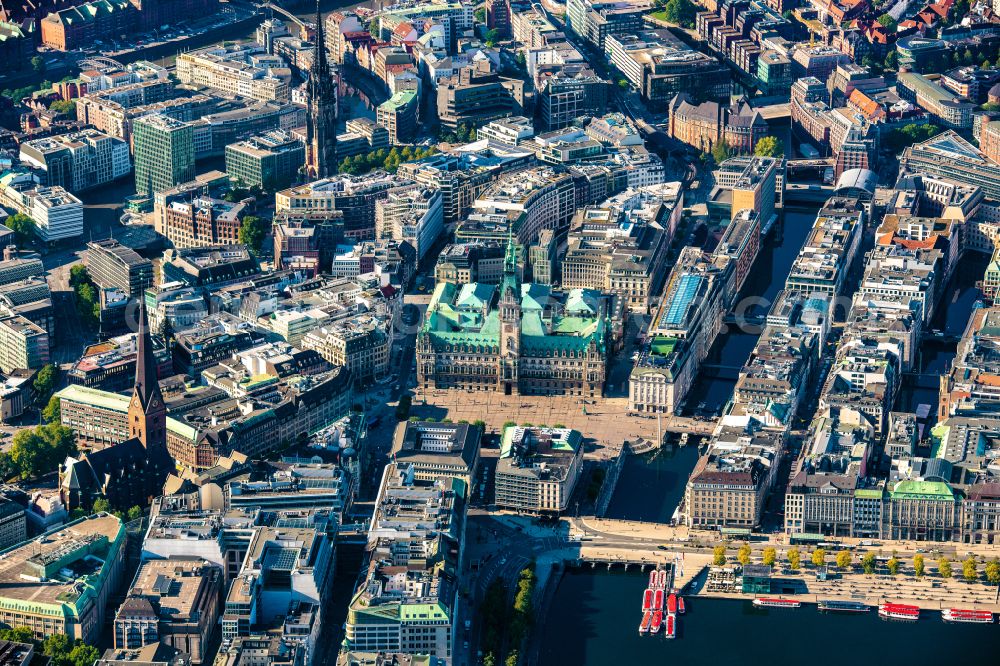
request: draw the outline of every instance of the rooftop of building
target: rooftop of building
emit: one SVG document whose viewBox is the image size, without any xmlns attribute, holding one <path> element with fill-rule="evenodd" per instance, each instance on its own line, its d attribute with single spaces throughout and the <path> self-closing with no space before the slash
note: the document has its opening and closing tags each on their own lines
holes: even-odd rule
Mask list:
<svg viewBox="0 0 1000 666">
<path fill-rule="evenodd" d="M 65 607 L 72 607 L 89 591 L 95 595 L 100 592 L 108 571 L 114 564 L 107 559 L 118 555 L 111 549 L 124 547 L 124 526 L 118 518 L 102 513 L 58 528 L 0 553 L 0 595 L 9 603 L 27 603 L 43 605 L 54 610 L 61 618 Z"/>
</svg>

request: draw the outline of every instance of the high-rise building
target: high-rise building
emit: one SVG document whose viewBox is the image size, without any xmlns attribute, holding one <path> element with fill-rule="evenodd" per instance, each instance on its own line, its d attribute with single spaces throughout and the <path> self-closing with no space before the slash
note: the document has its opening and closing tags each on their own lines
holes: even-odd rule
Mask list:
<svg viewBox="0 0 1000 666">
<path fill-rule="evenodd" d="M 133 125 L 136 186 L 137 193 L 151 196 L 156 192 L 164 191 L 177 185 L 193 180 L 195 176 L 195 154 L 193 125 L 164 115 L 156 114 L 136 120 Z"/>
<path fill-rule="evenodd" d="M 0 318 L 0 369 L 5 373 L 9 373 L 16 369 L 38 369 L 49 363 L 49 339 L 46 330 L 40 326 L 19 315 L 15 315 Z"/>
<path fill-rule="evenodd" d="M 293 138 L 291 134 L 282 130 L 275 130 L 238 143 L 228 144 L 225 149 L 226 171 L 232 180 L 246 187 L 260 186 L 267 191 L 272 191 L 290 186 L 295 180 L 305 161 L 305 147 L 299 139 Z"/>
<path fill-rule="evenodd" d="M 94 283 L 103 288 L 117 288 L 130 297 L 138 296 L 153 283 L 153 267 L 149 260 L 143 258 L 130 248 L 113 239 L 88 243 L 88 249 L 84 256 L 84 263 Z"/>
<path fill-rule="evenodd" d="M 307 91 L 308 99 L 307 150 L 306 165 L 309 176 L 313 178 L 326 178 L 335 174 L 337 166 L 336 157 L 337 91 L 327 59 L 327 53 L 319 4 L 317 0 L 315 43 L 313 61 L 310 71 Z"/>
</svg>

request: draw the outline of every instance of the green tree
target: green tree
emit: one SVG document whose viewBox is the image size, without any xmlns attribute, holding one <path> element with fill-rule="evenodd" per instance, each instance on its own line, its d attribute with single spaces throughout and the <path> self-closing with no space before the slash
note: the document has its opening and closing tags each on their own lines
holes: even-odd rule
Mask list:
<svg viewBox="0 0 1000 666">
<path fill-rule="evenodd" d="M 69 455 L 76 451 L 71 430 L 58 424 L 51 423 L 36 428 L 21 430 L 14 435 L 9 453 L 13 471 L 25 479 L 41 476 L 52 471 Z"/>
<path fill-rule="evenodd" d="M 978 578 L 977 562 L 974 557 L 970 556 L 963 563 L 963 577 L 965 581 L 970 583 L 975 582 Z"/>
<path fill-rule="evenodd" d="M 890 71 L 898 71 L 899 67 L 899 53 L 895 50 L 891 50 L 887 55 L 885 61 L 885 68 Z"/>
<path fill-rule="evenodd" d="M 886 28 L 887 32 L 893 33 L 897 31 L 898 25 L 897 21 L 889 14 L 882 14 L 877 20 L 879 24 Z"/>
<path fill-rule="evenodd" d="M 1000 584 L 1000 560 L 994 558 L 985 565 L 984 573 L 986 579 L 989 584 L 994 585 Z"/>
<path fill-rule="evenodd" d="M 713 552 L 713 565 L 718 566 L 724 566 L 726 563 L 726 549 L 724 545 L 719 545 L 714 547 Z"/>
<path fill-rule="evenodd" d="M 127 517 L 129 521 L 133 521 L 138 519 L 142 517 L 143 511 L 141 507 L 137 505 L 130 507 L 127 513 Z"/>
<path fill-rule="evenodd" d="M 36 405 L 41 406 L 48 402 L 56 386 L 58 379 L 58 368 L 52 364 L 47 364 L 41 368 L 37 374 L 33 384 Z"/>
<path fill-rule="evenodd" d="M 693 26 L 697 9 L 691 0 L 668 0 L 663 7 L 663 13 L 667 22 L 676 24 L 688 28 Z"/>
<path fill-rule="evenodd" d="M 45 63 L 43 58 L 39 56 L 33 56 L 30 61 L 32 68 L 36 73 L 41 73 L 45 71 Z"/>
<path fill-rule="evenodd" d="M 380 37 L 379 18 L 377 17 L 371 20 L 368 25 L 368 31 L 370 35 L 376 39 L 376 41 L 380 41 Z"/>
<path fill-rule="evenodd" d="M 1000 104 L 993 102 L 987 102 L 980 107 L 985 111 L 989 112 L 1000 111 Z"/>
<path fill-rule="evenodd" d="M 730 157 L 730 153 L 729 148 L 725 141 L 719 141 L 712 147 L 711 154 L 716 163 L 721 163 Z"/>
<path fill-rule="evenodd" d="M 789 568 L 794 571 L 799 569 L 801 564 L 801 551 L 797 548 L 790 548 L 786 555 L 789 564 Z"/>
<path fill-rule="evenodd" d="M 890 576 L 894 576 L 898 575 L 900 568 L 900 562 L 899 558 L 894 555 L 887 561 L 886 565 Z"/>
<path fill-rule="evenodd" d="M 52 111 L 59 113 L 75 116 L 76 103 L 72 100 L 59 100 L 52 103 L 49 108 Z"/>
<path fill-rule="evenodd" d="M 914 575 L 918 578 L 922 578 L 925 574 L 925 560 L 923 554 L 916 554 L 913 561 Z"/>
<path fill-rule="evenodd" d="M 60 398 L 56 396 L 52 396 L 49 400 L 46 406 L 42 411 L 43 418 L 49 423 L 59 423 L 61 420 L 61 402 Z"/>
<path fill-rule="evenodd" d="M 739 548 L 737 555 L 737 560 L 742 566 L 746 566 L 750 562 L 751 556 L 751 548 L 749 544 L 745 544 Z"/>
<path fill-rule="evenodd" d="M 762 555 L 762 561 L 764 565 L 769 566 L 774 566 L 776 559 L 776 548 L 769 546 L 764 548 Z"/>
<path fill-rule="evenodd" d="M 475 22 L 482 24 L 486 22 L 486 11 L 484 7 L 479 7 L 474 12 L 474 16 Z"/>
<path fill-rule="evenodd" d="M 836 556 L 836 563 L 838 568 L 842 570 L 850 568 L 852 561 L 852 556 L 850 550 L 840 550 Z"/>
<path fill-rule="evenodd" d="M 628 90 L 630 85 L 628 80 L 624 78 L 620 78 L 619 80 L 618 78 L 617 85 L 623 90 Z"/>
<path fill-rule="evenodd" d="M 757 144 L 754 150 L 754 155 L 765 157 L 781 157 L 784 153 L 784 148 L 782 142 L 777 138 L 773 136 L 764 136 Z"/>
<path fill-rule="evenodd" d="M 32 644 L 35 642 L 34 633 L 29 627 L 19 626 L 0 630 L 0 639 L 15 642 Z"/>
<path fill-rule="evenodd" d="M 812 552 L 811 560 L 814 567 L 822 567 L 825 563 L 826 555 L 826 551 L 822 548 L 818 548 Z"/>
<path fill-rule="evenodd" d="M 499 30 L 495 29 L 490 29 L 485 36 L 485 42 L 488 47 L 492 47 L 499 41 L 500 37 Z"/>
<path fill-rule="evenodd" d="M 92 509 L 94 513 L 107 512 L 111 512 L 111 506 L 109 501 L 105 498 L 99 498 L 94 501 Z"/>
<path fill-rule="evenodd" d="M 782 16 L 785 20 L 790 21 L 794 20 L 795 16 L 794 12 L 790 9 L 786 9 L 782 14 Z"/>
<path fill-rule="evenodd" d="M 67 634 L 54 634 L 45 638 L 42 646 L 44 655 L 56 658 L 61 657 L 69 653 L 72 648 L 72 641 Z"/>
<path fill-rule="evenodd" d="M 15 233 L 17 245 L 22 247 L 29 243 L 36 237 L 37 229 L 37 225 L 31 217 L 21 213 L 15 213 L 7 218 L 4 224 Z"/>
<path fill-rule="evenodd" d="M 483 661 L 483 666 L 495 666 L 496 658 L 493 652 L 489 652 L 484 656 Z"/>
<path fill-rule="evenodd" d="M 938 560 L 937 565 L 938 572 L 941 577 L 945 579 L 950 579 L 952 576 L 952 566 L 950 561 L 947 557 L 943 557 Z"/>
<path fill-rule="evenodd" d="M 96 647 L 89 645 L 78 640 L 67 656 L 66 661 L 62 662 L 64 666 L 93 666 L 100 656 L 100 653 Z"/>
<path fill-rule="evenodd" d="M 90 277 L 86 267 L 82 264 L 75 264 L 70 269 L 69 283 L 74 288 L 80 285 L 85 284 L 90 282 Z"/>
<path fill-rule="evenodd" d="M 258 255 L 261 251 L 262 244 L 267 232 L 267 227 L 265 221 L 258 217 L 253 215 L 248 215 L 243 218 L 238 234 L 240 243 L 245 244 L 254 255 Z"/>
<path fill-rule="evenodd" d="M 518 666 L 519 662 L 519 654 L 517 650 L 511 650 L 505 660 L 505 666 Z"/>
<path fill-rule="evenodd" d="M 861 561 L 862 568 L 865 574 L 870 575 L 874 574 L 876 566 L 876 555 L 872 552 L 866 552 L 862 558 Z"/>
</svg>

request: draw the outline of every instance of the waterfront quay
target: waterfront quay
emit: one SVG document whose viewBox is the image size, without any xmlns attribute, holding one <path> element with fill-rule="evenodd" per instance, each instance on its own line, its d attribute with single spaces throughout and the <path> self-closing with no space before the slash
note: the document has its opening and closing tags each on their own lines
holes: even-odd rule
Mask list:
<svg viewBox="0 0 1000 666">
<path fill-rule="evenodd" d="M 954 606 L 973 607 L 1000 613 L 997 586 L 962 581 L 960 561 L 974 554 L 981 562 L 997 555 L 995 546 L 901 541 L 880 541 L 877 546 L 864 544 L 858 539 L 838 539 L 837 547 L 852 550 L 852 566 L 843 570 L 836 568 L 832 549 L 827 551 L 825 568 L 811 566 L 812 547 L 790 545 L 785 535 L 755 535 L 751 541 L 729 541 L 717 533 L 658 523 L 585 517 L 565 518 L 553 524 L 541 524 L 527 517 L 503 512 L 474 516 L 473 523 L 492 538 L 470 541 L 469 562 L 477 562 L 479 589 L 484 590 L 495 578 L 508 579 L 531 561 L 535 561 L 540 586 L 558 581 L 548 575 L 551 568 L 579 567 L 601 569 L 678 565 L 673 586 L 686 596 L 751 600 L 762 593 L 743 593 L 742 588 L 722 589 L 705 584 L 710 574 L 728 572 L 738 581 L 742 570 L 735 560 L 740 546 L 750 545 L 752 563 L 760 563 L 765 548 L 774 547 L 776 558 L 769 595 L 788 595 L 805 604 L 832 599 L 860 601 L 872 606 L 887 601 L 910 604 L 932 611 Z M 936 560 L 942 557 L 950 558 L 956 572 L 953 578 L 943 578 L 938 574 Z M 875 553 L 879 565 L 873 574 L 863 574 L 860 561 L 866 552 Z M 793 547 L 800 549 L 802 563 L 798 571 L 787 567 L 787 553 Z M 927 575 L 918 578 L 913 571 L 913 557 L 921 553 L 926 561 Z M 726 546 L 727 564 L 717 568 L 712 565 L 714 548 Z M 895 555 L 902 562 L 897 576 L 887 575 L 885 561 Z"/>
</svg>

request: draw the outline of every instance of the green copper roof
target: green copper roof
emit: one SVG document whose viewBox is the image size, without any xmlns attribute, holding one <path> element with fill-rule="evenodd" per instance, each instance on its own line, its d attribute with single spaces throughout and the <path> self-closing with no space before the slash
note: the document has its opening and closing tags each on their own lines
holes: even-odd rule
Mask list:
<svg viewBox="0 0 1000 666">
<path fill-rule="evenodd" d="M 455 301 L 455 307 L 462 309 L 482 309 L 483 306 L 490 303 L 493 297 L 496 286 L 482 283 L 471 283 L 463 285 L 459 294 Z"/>
<path fill-rule="evenodd" d="M 890 497 L 894 499 L 937 500 L 954 499 L 954 493 L 948 484 L 944 482 L 903 480 L 898 482 L 890 492 Z"/>
<path fill-rule="evenodd" d="M 883 496 L 883 489 L 856 489 L 854 492 L 854 496 L 858 498 L 873 499 L 881 499 Z"/>
<path fill-rule="evenodd" d="M 416 98 L 416 93 L 413 91 L 402 91 L 396 93 L 388 100 L 380 105 L 381 108 L 394 112 L 398 112 L 400 109 L 413 103 Z"/>
<path fill-rule="evenodd" d="M 535 310 L 544 311 L 546 302 L 549 298 L 551 294 L 551 288 L 546 285 L 531 283 L 521 284 L 521 306 L 523 311 Z"/>
</svg>

